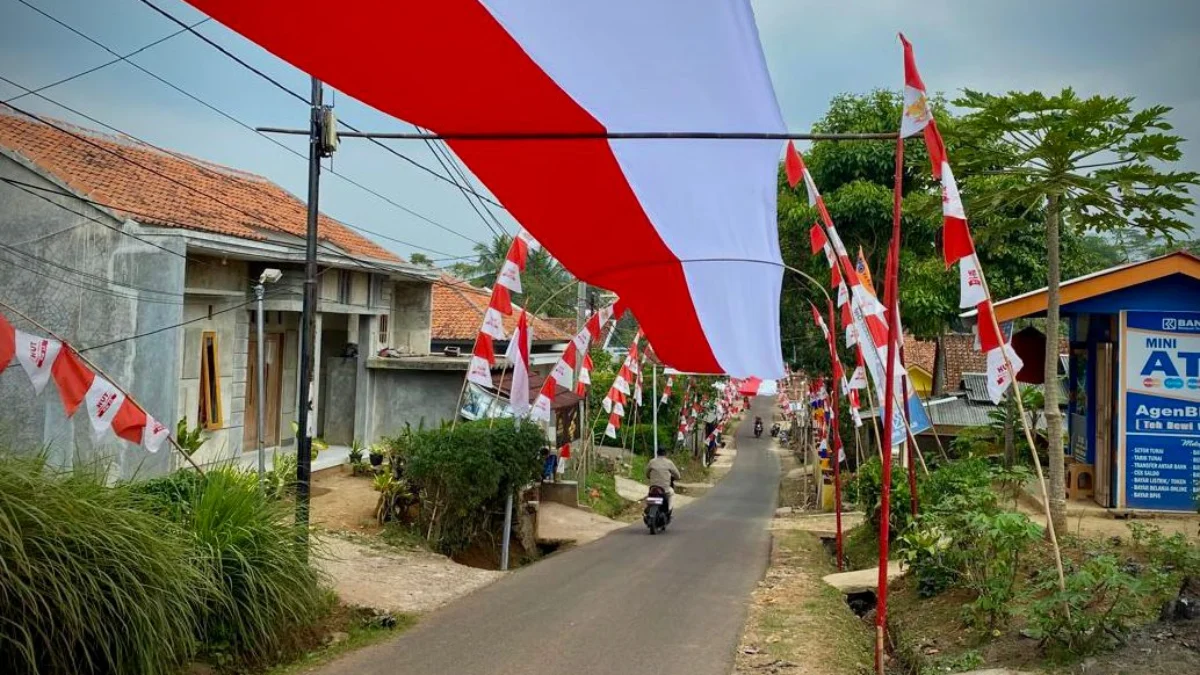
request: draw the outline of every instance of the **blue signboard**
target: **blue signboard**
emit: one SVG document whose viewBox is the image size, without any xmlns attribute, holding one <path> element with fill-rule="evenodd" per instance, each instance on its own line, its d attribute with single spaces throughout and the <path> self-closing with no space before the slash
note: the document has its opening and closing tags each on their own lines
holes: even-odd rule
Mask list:
<svg viewBox="0 0 1200 675">
<path fill-rule="evenodd" d="M 910 394 L 907 404 L 908 414 L 908 432 L 905 428 L 905 420 L 901 411 L 893 410 L 892 439 L 892 445 L 898 445 L 903 443 L 907 440 L 909 430 L 914 436 L 933 427 L 931 422 L 916 392 Z M 878 415 L 882 418 L 882 412 Z"/>
<path fill-rule="evenodd" d="M 1124 435 L 1124 481 L 1125 507 L 1145 509 L 1194 511 L 1200 488 L 1200 312 L 1149 312 L 1132 311 L 1122 313 L 1122 431 Z"/>
</svg>

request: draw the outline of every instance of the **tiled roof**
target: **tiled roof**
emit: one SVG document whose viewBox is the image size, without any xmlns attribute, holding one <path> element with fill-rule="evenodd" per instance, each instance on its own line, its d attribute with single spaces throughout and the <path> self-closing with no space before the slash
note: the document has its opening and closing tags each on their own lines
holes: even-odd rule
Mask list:
<svg viewBox="0 0 1200 675">
<path fill-rule="evenodd" d="M 936 349 L 936 343 L 932 341 L 920 340 L 907 333 L 904 336 L 904 355 L 905 363 L 909 366 L 917 366 L 929 373 L 933 374 Z"/>
<path fill-rule="evenodd" d="M 473 341 L 477 335 L 490 299 L 490 291 L 472 286 L 468 282 L 449 275 L 443 275 L 439 281 L 434 283 L 432 291 L 432 317 L 431 336 L 433 340 L 452 341 Z M 531 327 L 535 342 L 552 341 L 569 341 L 574 335 L 561 330 L 541 317 L 531 315 Z M 513 315 L 504 317 L 505 332 L 510 335 L 516 328 L 518 314 L 515 310 Z"/>
<path fill-rule="evenodd" d="M 943 341 L 945 368 L 945 385 L 947 389 L 955 388 L 962 379 L 965 372 L 986 372 L 987 368 L 986 356 L 974 346 L 974 336 L 970 334 L 951 333 L 944 336 Z"/>
<path fill-rule="evenodd" d="M 266 240 L 265 230 L 304 238 L 306 230 L 306 203 L 264 177 L 151 147 L 129 138 L 108 135 L 55 120 L 45 124 L 19 115 L 0 112 L 0 146 L 20 155 L 89 199 L 112 206 L 114 210 L 141 223 L 203 231 L 253 240 Z M 399 257 L 322 213 L 319 222 L 319 238 L 353 256 L 395 262 Z M 54 127 L 70 130 L 70 135 Z"/>
</svg>

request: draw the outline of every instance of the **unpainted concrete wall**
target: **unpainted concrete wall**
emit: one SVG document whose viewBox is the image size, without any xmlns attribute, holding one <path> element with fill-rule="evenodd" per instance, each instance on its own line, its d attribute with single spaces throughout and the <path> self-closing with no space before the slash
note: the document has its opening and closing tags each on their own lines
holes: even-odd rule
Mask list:
<svg viewBox="0 0 1200 675">
<path fill-rule="evenodd" d="M 375 368 L 368 368 L 372 382 L 372 398 L 371 433 L 364 440 L 375 443 L 380 437 L 395 435 L 404 429 L 406 422 L 416 427 L 423 421 L 426 428 L 431 428 L 453 419 L 464 379 L 464 372 L 455 370 L 442 371 L 406 370 Z"/>
<path fill-rule="evenodd" d="M 31 169 L 21 160 L 0 153 L 0 176 L 42 187 L 41 191 L 0 182 L 0 241 L 9 249 L 0 249 L 0 299 L 44 325 L 77 348 L 86 349 L 180 323 L 183 317 L 184 243 L 177 230 L 147 228 L 116 218 L 75 198 L 57 195 L 68 190 Z M 16 453 L 46 450 L 52 463 L 65 468 L 77 463 L 107 462 L 112 479 L 166 474 L 179 462 L 170 447 L 153 454 L 109 434 L 95 442 L 85 414 L 67 420 L 53 381 L 37 396 L 22 368 L 14 363 L 0 375 L 0 431 L 4 445 Z M 151 415 L 169 425 L 174 423 L 177 397 L 176 366 L 180 356 L 178 331 L 169 330 L 84 351 L 116 383 L 128 390 Z M 0 307 L 17 329 L 42 332 Z"/>
<path fill-rule="evenodd" d="M 429 283 L 405 283 L 395 282 L 392 288 L 392 323 L 391 327 L 392 341 L 391 347 L 403 354 L 423 355 L 430 352 L 431 335 L 432 287 Z"/>
</svg>

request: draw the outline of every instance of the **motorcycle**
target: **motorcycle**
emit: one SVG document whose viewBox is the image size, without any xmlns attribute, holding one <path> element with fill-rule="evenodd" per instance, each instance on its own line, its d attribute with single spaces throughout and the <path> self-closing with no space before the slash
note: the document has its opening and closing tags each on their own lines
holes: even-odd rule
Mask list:
<svg viewBox="0 0 1200 675">
<path fill-rule="evenodd" d="M 647 497 L 643 516 L 643 520 L 651 535 L 664 531 L 671 520 L 672 515 L 666 490 L 658 486 L 651 486 Z"/>
<path fill-rule="evenodd" d="M 763 429 L 763 425 L 761 421 L 756 421 L 754 425 L 754 435 L 756 439 L 761 437 Z"/>
<path fill-rule="evenodd" d="M 780 430 L 780 426 L 778 423 L 774 423 L 771 428 L 770 433 L 771 437 L 778 437 Z"/>
</svg>

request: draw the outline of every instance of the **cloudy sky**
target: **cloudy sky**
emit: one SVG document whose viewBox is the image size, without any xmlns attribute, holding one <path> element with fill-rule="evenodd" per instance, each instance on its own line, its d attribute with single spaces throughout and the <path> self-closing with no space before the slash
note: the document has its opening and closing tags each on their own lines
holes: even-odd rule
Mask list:
<svg viewBox="0 0 1200 675">
<path fill-rule="evenodd" d="M 951 94 L 964 87 L 991 91 L 1074 88 L 1083 94 L 1135 95 L 1140 103 L 1174 106 L 1171 119 L 1180 134 L 1192 140 L 1185 147 L 1185 167 L 1200 171 L 1200 0 L 921 0 L 752 0 L 780 105 L 791 130 L 806 131 L 835 94 L 901 85 L 901 59 L 895 32 L 903 30 L 915 44 L 924 79 L 931 89 Z M 163 85 L 128 64 L 118 63 L 44 92 L 46 96 L 151 143 L 265 175 L 297 194 L 304 194 L 306 162 Z M 334 169 L 386 196 L 394 205 L 329 175 L 322 185 L 322 210 L 346 222 L 414 244 L 436 259 L 467 254 L 473 244 L 491 233 L 456 188 L 363 141 L 346 139 L 334 160 Z M 251 126 L 305 126 L 306 107 L 186 33 L 132 57 L 136 63 Z M 0 76 L 28 88 L 40 87 L 111 60 L 110 54 L 16 0 L 0 0 Z M 119 53 L 128 53 L 175 31 L 177 27 L 138 0 L 25 0 Z M 197 29 L 298 92 L 308 92 L 306 77 L 211 20 Z M 409 132 L 410 127 L 339 94 L 335 97 L 339 117 L 362 128 Z M 47 101 L 28 95 L 14 104 L 90 127 L 98 126 Z M 397 141 L 395 148 L 424 165 L 442 170 L 422 143 Z M 180 0 L 151 0 L 190 24 L 205 18 Z M 0 99 L 9 100 L 23 90 L 0 80 Z M 283 138 L 284 144 L 304 153 L 303 139 Z M 420 249 L 384 241 L 403 256 Z M 501 213 L 501 219 L 510 231 L 516 225 Z M 429 221 L 396 207 L 398 203 Z"/>
</svg>

